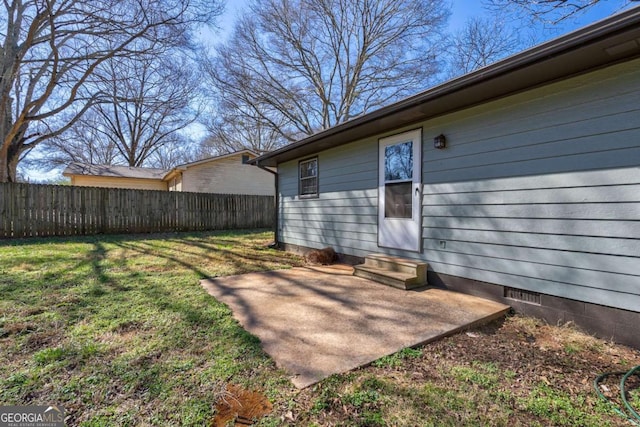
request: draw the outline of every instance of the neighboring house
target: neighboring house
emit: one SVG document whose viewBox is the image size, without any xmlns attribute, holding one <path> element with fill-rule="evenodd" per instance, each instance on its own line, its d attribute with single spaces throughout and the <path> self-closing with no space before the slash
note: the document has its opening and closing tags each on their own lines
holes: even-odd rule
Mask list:
<svg viewBox="0 0 640 427">
<path fill-rule="evenodd" d="M 273 170 L 267 171 L 250 166 L 246 163 L 258 155 L 250 150 L 243 150 L 233 153 L 214 157 L 182 165 L 170 170 L 119 166 L 89 165 L 78 163 L 71 163 L 62 174 L 71 178 L 71 184 L 77 186 L 86 186 L 156 190 L 228 194 L 265 195 L 275 195 L 275 175 Z"/>
<path fill-rule="evenodd" d="M 506 302 L 519 311 L 545 318 L 552 323 L 572 321 L 603 337 L 640 347 L 640 174 L 640 7 L 604 20 L 413 96 L 256 158 L 252 164 L 278 168 L 278 241 L 285 249 L 298 251 L 329 246 L 356 260 L 372 253 L 385 253 L 429 262 L 429 283 Z"/>
<path fill-rule="evenodd" d="M 259 169 L 247 164 L 249 160 L 256 158 L 257 154 L 249 150 L 243 150 L 233 153 L 210 158 L 178 166 L 168 173 L 163 179 L 168 182 L 170 191 L 179 191 L 216 193 L 263 195 L 275 195 L 275 173 Z"/>
</svg>

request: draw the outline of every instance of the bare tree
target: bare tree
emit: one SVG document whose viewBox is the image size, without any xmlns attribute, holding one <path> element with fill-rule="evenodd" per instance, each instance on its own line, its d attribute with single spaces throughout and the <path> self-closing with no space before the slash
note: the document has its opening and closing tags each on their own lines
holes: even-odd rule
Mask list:
<svg viewBox="0 0 640 427">
<path fill-rule="evenodd" d="M 449 77 L 453 77 L 468 73 L 482 67 L 486 66 L 515 52 L 521 50 L 522 46 L 521 39 L 517 31 L 512 27 L 505 25 L 502 21 L 476 17 L 468 20 L 463 28 L 453 36 L 449 45 Z"/>
<path fill-rule="evenodd" d="M 184 135 L 176 133 L 172 138 L 172 142 L 168 144 L 164 144 L 152 153 L 147 160 L 146 165 L 150 167 L 169 170 L 177 166 L 195 161 L 205 157 L 209 157 L 208 155 L 198 156 L 197 146 Z"/>
<path fill-rule="evenodd" d="M 187 58 L 177 56 L 177 52 L 172 52 L 171 58 L 160 59 L 146 56 L 130 58 L 111 59 L 105 62 L 105 72 L 96 73 L 103 80 L 96 84 L 104 95 L 102 101 L 93 106 L 65 132 L 42 143 L 45 155 L 39 164 L 50 168 L 76 161 L 93 164 L 124 164 L 137 167 L 153 163 L 166 163 L 160 157 L 164 154 L 173 157 L 174 148 L 161 149 L 168 145 L 180 145 L 186 141 L 177 133 L 196 120 L 199 111 L 192 109 L 192 102 L 196 96 L 197 78 Z"/>
<path fill-rule="evenodd" d="M 103 85 L 103 91 L 109 93 L 108 101 L 98 104 L 94 108 L 101 120 L 97 130 L 101 138 L 115 145 L 125 163 L 133 167 L 143 166 L 149 157 L 166 144 L 177 143 L 176 133 L 195 121 L 199 113 L 191 108 L 191 102 L 195 96 L 197 83 L 193 68 L 186 63 L 176 62 L 177 58 L 173 56 L 170 61 L 157 62 L 155 58 L 144 57 L 136 60 L 110 61 L 108 74 Z"/>
<path fill-rule="evenodd" d="M 620 9 L 629 4 L 632 0 L 590 0 L 484 0 L 485 5 L 497 13 L 509 12 L 513 12 L 522 17 L 527 17 L 535 21 L 540 21 L 552 24 L 556 24 L 585 12 L 598 6 L 606 5 L 610 7 L 613 3 L 615 9 Z"/>
<path fill-rule="evenodd" d="M 99 81 L 96 76 L 106 61 L 160 52 L 169 46 L 184 45 L 190 41 L 189 25 L 199 22 L 210 22 L 220 11 L 219 2 L 202 0 L 12 0 L 3 2 L 0 14 L 0 182 L 15 180 L 17 166 L 22 154 L 49 138 L 56 137 L 68 129 L 90 108 L 102 100 L 103 93 L 94 89 Z"/>
<path fill-rule="evenodd" d="M 69 129 L 63 134 L 46 141 L 40 146 L 44 149 L 40 156 L 33 158 L 26 158 L 24 164 L 41 169 L 51 169 L 67 165 L 72 162 L 92 164 L 104 164 L 109 165 L 118 163 L 119 152 L 113 142 L 102 138 L 100 132 L 101 120 L 96 111 L 90 109 Z"/>
<path fill-rule="evenodd" d="M 210 135 L 201 142 L 198 156 L 206 157 L 248 149 L 260 154 L 277 149 L 282 140 L 279 130 L 285 128 L 287 121 L 284 116 L 272 115 L 272 119 L 268 121 L 264 119 L 265 113 L 262 106 L 257 104 L 250 106 L 239 105 L 229 100 L 225 101 L 224 97 L 220 97 L 216 113 L 207 125 Z"/>
<path fill-rule="evenodd" d="M 244 120 L 252 120 L 248 127 L 253 133 L 267 128 L 278 135 L 279 142 L 290 141 L 345 121 L 428 87 L 439 68 L 438 43 L 449 13 L 446 3 L 441 0 L 253 0 L 246 15 L 241 18 L 228 42 L 218 49 L 216 59 L 209 64 L 208 74 L 225 101 L 244 112 L 238 116 L 222 116 L 222 121 L 241 119 L 241 127 L 246 126 Z M 237 122 L 228 126 L 231 132 L 235 132 L 239 126 Z"/>
</svg>

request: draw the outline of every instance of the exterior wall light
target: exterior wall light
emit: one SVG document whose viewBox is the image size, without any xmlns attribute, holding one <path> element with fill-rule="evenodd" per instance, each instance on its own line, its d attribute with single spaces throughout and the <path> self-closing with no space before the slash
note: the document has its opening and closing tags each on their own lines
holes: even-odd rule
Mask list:
<svg viewBox="0 0 640 427">
<path fill-rule="evenodd" d="M 434 147 L 437 149 L 442 149 L 446 148 L 446 139 L 444 135 L 442 133 L 434 138 Z"/>
</svg>

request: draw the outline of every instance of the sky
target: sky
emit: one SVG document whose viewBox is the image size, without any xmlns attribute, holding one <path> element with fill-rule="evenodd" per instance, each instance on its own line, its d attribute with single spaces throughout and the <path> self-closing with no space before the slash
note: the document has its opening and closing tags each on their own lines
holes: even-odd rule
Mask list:
<svg viewBox="0 0 640 427">
<path fill-rule="evenodd" d="M 600 4 L 578 18 L 558 28 L 558 35 L 568 32 L 603 18 L 619 10 L 625 5 L 629 5 L 634 0 L 601 0 Z M 454 31 L 462 27 L 467 20 L 472 17 L 487 17 L 491 15 L 483 6 L 482 0 L 449 0 L 452 7 L 452 13 L 449 20 L 449 28 Z M 223 38 L 230 32 L 237 17 L 245 11 L 250 0 L 227 0 L 225 11 L 221 17 L 219 25 L 221 29 L 218 34 L 211 34 L 212 40 Z"/>
<path fill-rule="evenodd" d="M 539 27 L 535 29 L 544 41 L 556 37 L 604 18 L 620 10 L 624 6 L 634 6 L 630 0 L 602 0 L 599 5 L 575 19 L 571 19 L 559 26 L 552 29 Z M 200 33 L 202 41 L 212 46 L 224 40 L 232 31 L 235 20 L 245 11 L 250 0 L 227 0 L 225 10 L 218 23 L 219 29 L 215 31 L 204 30 Z M 490 12 L 483 7 L 481 0 L 451 0 L 452 11 L 449 21 L 449 31 L 455 32 L 463 27 L 466 21 L 473 17 L 490 17 Z M 33 181 L 57 180 L 62 178 L 61 170 L 46 172 L 35 170 L 24 170 L 27 177 Z"/>
</svg>

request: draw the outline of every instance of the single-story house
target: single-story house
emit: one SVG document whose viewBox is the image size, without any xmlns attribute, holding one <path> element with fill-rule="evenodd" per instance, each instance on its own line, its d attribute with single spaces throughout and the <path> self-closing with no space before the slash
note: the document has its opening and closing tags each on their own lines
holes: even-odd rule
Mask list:
<svg viewBox="0 0 640 427">
<path fill-rule="evenodd" d="M 71 178 L 71 184 L 75 186 L 84 186 L 191 192 L 229 194 L 266 195 L 275 195 L 275 174 L 273 170 L 262 170 L 251 166 L 246 163 L 258 156 L 255 152 L 248 150 L 242 150 L 236 152 L 209 158 L 181 165 L 169 170 L 161 169 L 121 166 L 95 165 L 79 163 L 72 163 L 64 170 L 63 175 Z"/>
<path fill-rule="evenodd" d="M 547 319 L 551 323 L 570 321 L 602 337 L 640 347 L 640 99 L 640 8 L 633 8 L 393 104 L 325 130 L 254 159 L 252 163 L 264 167 L 277 167 L 277 242 L 287 250 L 301 251 L 331 246 L 347 259 L 360 260 L 372 252 L 428 261 L 428 283 L 509 303 L 515 310 Z"/>
</svg>

